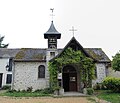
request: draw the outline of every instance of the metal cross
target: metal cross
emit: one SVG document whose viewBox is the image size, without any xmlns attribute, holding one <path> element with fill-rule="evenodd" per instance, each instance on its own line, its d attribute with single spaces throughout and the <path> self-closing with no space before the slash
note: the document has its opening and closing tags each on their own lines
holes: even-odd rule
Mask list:
<svg viewBox="0 0 120 103">
<path fill-rule="evenodd" d="M 74 32 L 78 30 L 74 29 L 74 26 L 71 27 L 73 28 L 69 30 L 73 32 L 73 38 L 74 36 Z"/>
<path fill-rule="evenodd" d="M 52 16 L 52 22 L 53 20 L 53 16 L 56 16 L 53 14 L 54 8 L 50 8 L 50 9 L 52 12 L 53 13 L 49 16 Z"/>
</svg>

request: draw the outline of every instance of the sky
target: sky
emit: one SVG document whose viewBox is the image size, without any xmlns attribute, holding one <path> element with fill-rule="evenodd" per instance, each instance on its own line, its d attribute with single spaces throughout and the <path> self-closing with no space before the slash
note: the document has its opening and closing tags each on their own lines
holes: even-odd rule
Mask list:
<svg viewBox="0 0 120 103">
<path fill-rule="evenodd" d="M 61 34 L 61 38 L 58 42 L 58 48 L 63 48 L 69 41 L 73 36 L 73 34 L 70 30 L 73 25 L 76 30 L 75 33 L 75 37 L 84 48 L 102 48 L 105 53 L 107 54 L 110 59 L 120 50 L 120 0 L 0 0 L 0 32 L 1 36 L 5 36 L 4 42 L 2 43 L 9 43 L 9 47 L 7 48 L 47 48 L 47 41 L 44 37 L 44 33 L 49 29 L 51 22 L 52 18 L 50 15 L 51 13 L 50 8 L 54 8 L 54 14 L 55 16 L 53 18 L 54 24 L 56 28 Z"/>
</svg>

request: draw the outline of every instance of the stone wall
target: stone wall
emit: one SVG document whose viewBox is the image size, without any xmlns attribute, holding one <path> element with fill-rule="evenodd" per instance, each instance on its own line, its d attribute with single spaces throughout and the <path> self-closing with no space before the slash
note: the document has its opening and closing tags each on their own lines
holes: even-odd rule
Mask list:
<svg viewBox="0 0 120 103">
<path fill-rule="evenodd" d="M 108 76 L 120 78 L 120 72 L 112 70 L 112 68 L 109 68 L 109 75 Z"/>
<path fill-rule="evenodd" d="M 56 49 L 47 49 L 46 54 L 46 61 L 48 61 L 54 57 L 58 54 L 58 50 Z M 53 56 L 49 55 L 52 53 L 50 52 L 54 52 L 56 54 Z"/>
<path fill-rule="evenodd" d="M 106 76 L 106 67 L 104 63 L 96 63 L 96 66 L 97 76 L 95 80 L 93 80 L 93 85 L 95 85 L 97 83 L 101 83 Z"/>
<path fill-rule="evenodd" d="M 58 53 L 58 50 L 56 49 L 47 49 L 46 54 L 46 68 L 50 67 L 49 66 L 48 62 L 49 64 L 49 60 L 50 60 L 55 57 Z M 50 75 L 49 74 L 49 70 L 47 68 L 46 72 L 47 74 L 46 78 L 48 82 L 47 81 L 48 84 L 47 85 L 49 86 L 49 81 Z M 53 56 L 49 55 L 52 53 L 50 52 L 54 52 L 56 54 Z"/>
<path fill-rule="evenodd" d="M 26 90 L 30 87 L 34 88 L 33 89 L 33 91 L 39 89 L 43 89 L 48 87 L 49 82 L 46 77 L 47 77 L 47 72 L 46 74 L 47 69 L 46 66 L 46 62 L 15 62 L 14 69 L 13 73 L 14 72 L 12 89 L 19 90 Z M 38 78 L 38 68 L 40 65 L 44 65 L 45 67 L 45 78 Z"/>
</svg>

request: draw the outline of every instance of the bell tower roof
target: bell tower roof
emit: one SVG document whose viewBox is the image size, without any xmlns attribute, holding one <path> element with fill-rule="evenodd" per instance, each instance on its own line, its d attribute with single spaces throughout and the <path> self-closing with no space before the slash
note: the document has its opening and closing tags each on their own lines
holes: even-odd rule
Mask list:
<svg viewBox="0 0 120 103">
<path fill-rule="evenodd" d="M 49 36 L 57 37 L 57 39 L 60 39 L 61 37 L 61 33 L 58 32 L 55 27 L 53 23 L 53 21 L 51 21 L 51 23 L 50 27 L 46 33 L 44 33 L 44 38 L 47 39 L 48 39 Z"/>
</svg>

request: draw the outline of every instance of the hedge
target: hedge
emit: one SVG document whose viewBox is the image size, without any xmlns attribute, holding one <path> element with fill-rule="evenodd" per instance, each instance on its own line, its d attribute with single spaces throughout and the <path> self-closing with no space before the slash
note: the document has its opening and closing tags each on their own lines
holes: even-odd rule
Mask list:
<svg viewBox="0 0 120 103">
<path fill-rule="evenodd" d="M 120 78 L 110 77 L 106 77 L 103 82 L 103 83 L 106 87 L 108 89 L 113 91 L 114 92 L 120 92 Z"/>
</svg>

